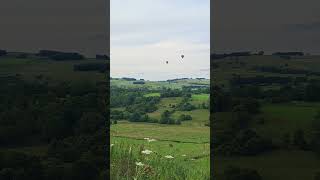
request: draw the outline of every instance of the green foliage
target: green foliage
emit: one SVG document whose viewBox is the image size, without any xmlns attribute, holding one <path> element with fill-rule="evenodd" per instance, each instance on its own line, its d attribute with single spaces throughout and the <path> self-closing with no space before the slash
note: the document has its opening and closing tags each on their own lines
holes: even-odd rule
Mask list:
<svg viewBox="0 0 320 180">
<path fill-rule="evenodd" d="M 192 116 L 190 115 L 181 114 L 178 119 L 180 121 L 187 121 L 192 120 Z"/>
<path fill-rule="evenodd" d="M 248 169 L 236 167 L 228 167 L 224 172 L 224 179 L 227 180 L 262 180 L 262 178 L 257 171 L 252 169 Z"/>
<path fill-rule="evenodd" d="M 106 118 L 99 113 L 95 112 L 86 112 L 82 114 L 82 115 L 76 126 L 77 126 L 76 131 L 79 134 L 88 134 L 96 132 L 99 129 L 104 126 L 106 122 Z"/>
<path fill-rule="evenodd" d="M 252 155 L 256 155 L 263 152 L 272 150 L 273 149 L 273 145 L 271 140 L 266 138 L 264 138 L 257 134 L 255 131 L 251 130 L 242 130 L 235 134 L 231 134 L 234 132 L 225 132 L 225 134 L 220 134 L 216 136 L 215 147 L 217 147 L 213 150 L 221 155 L 228 155 L 226 156 L 235 155 L 247 155 L 245 156 Z"/>
<path fill-rule="evenodd" d="M 162 98 L 169 97 L 181 97 L 183 94 L 181 90 L 175 89 L 171 89 L 167 88 L 169 89 L 164 88 L 160 94 L 161 99 Z"/>
<path fill-rule="evenodd" d="M 300 129 L 298 130 L 296 130 L 293 135 L 293 144 L 299 148 L 302 149 L 307 149 L 307 143 L 305 139 L 304 131 Z"/>
<path fill-rule="evenodd" d="M 169 111 L 167 110 L 165 111 L 161 114 L 161 117 L 159 123 L 162 124 L 169 124 L 170 120 L 172 122 L 170 115 L 171 115 Z"/>
<path fill-rule="evenodd" d="M 75 162 L 72 167 L 72 179 L 82 180 L 86 180 L 90 179 L 94 180 L 98 178 L 99 173 L 99 169 L 96 167 L 94 163 L 89 160 L 79 160 Z"/>
</svg>

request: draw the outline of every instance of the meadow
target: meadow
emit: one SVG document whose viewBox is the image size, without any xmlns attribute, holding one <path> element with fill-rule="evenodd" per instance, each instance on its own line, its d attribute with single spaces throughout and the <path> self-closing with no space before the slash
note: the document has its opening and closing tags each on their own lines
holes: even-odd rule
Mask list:
<svg viewBox="0 0 320 180">
<path fill-rule="evenodd" d="M 197 106 L 203 103 L 209 104 L 209 93 L 194 93 L 188 98 L 188 102 L 198 108 L 187 111 L 179 110 L 177 108 L 184 98 L 182 96 L 172 97 L 161 97 L 163 87 L 175 89 L 180 92 L 183 87 L 193 86 L 192 83 L 202 81 L 208 84 L 208 80 L 179 80 L 173 83 L 146 81 L 146 84 L 138 85 L 134 85 L 129 81 L 119 80 L 111 80 L 111 87 L 123 88 L 127 90 L 133 89 L 138 87 L 144 89 L 144 91 L 141 96 L 145 98 L 160 98 L 155 105 L 156 108 L 151 112 L 146 112 L 145 115 L 154 121 L 150 122 L 134 122 L 127 118 L 118 119 L 116 123 L 112 123 L 110 132 L 111 138 L 111 179 L 130 179 L 134 178 L 139 179 L 174 179 L 178 180 L 182 179 L 195 180 L 210 179 L 210 128 L 206 125 L 209 120 L 209 109 Z M 161 124 L 159 122 L 165 111 L 171 112 L 170 118 L 174 119 L 177 121 L 182 114 L 192 116 L 192 120 L 185 121 L 181 121 L 181 124 Z M 115 110 L 125 112 L 127 107 L 111 107 L 111 111 Z M 147 151 L 151 151 L 150 155 Z"/>
</svg>

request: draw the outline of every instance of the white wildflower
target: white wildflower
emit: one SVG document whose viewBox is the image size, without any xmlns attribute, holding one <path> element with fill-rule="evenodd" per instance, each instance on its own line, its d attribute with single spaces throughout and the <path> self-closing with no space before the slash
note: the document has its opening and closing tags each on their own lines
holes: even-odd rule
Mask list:
<svg viewBox="0 0 320 180">
<path fill-rule="evenodd" d="M 148 139 L 148 142 L 153 142 L 157 140 L 154 139 Z"/>
<path fill-rule="evenodd" d="M 183 154 L 182 157 L 186 157 L 186 154 Z"/>
<path fill-rule="evenodd" d="M 145 165 L 141 162 L 136 162 L 135 164 L 138 166 L 143 166 Z"/>
<path fill-rule="evenodd" d="M 140 153 L 146 154 L 147 154 L 147 155 L 152 153 L 153 152 L 149 150 L 145 150 Z"/>
<path fill-rule="evenodd" d="M 144 140 L 149 140 L 151 138 L 144 138 Z"/>
<path fill-rule="evenodd" d="M 173 159 L 174 157 L 170 155 L 166 155 L 165 158 L 169 159 Z"/>
</svg>

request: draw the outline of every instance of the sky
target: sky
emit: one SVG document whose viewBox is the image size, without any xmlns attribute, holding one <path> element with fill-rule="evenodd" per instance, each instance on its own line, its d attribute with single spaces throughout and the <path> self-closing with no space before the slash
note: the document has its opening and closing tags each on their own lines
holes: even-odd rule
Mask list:
<svg viewBox="0 0 320 180">
<path fill-rule="evenodd" d="M 320 54 L 320 0 L 216 0 L 212 1 L 206 0 L 110 0 L 70 0 L 1 0 L 0 11 L 0 49 L 6 49 L 10 51 L 37 51 L 41 49 L 50 49 L 66 51 L 75 51 L 90 56 L 109 53 L 109 44 L 112 44 L 113 58 L 112 65 L 114 69 L 113 73 L 121 73 L 134 74 L 141 73 L 156 74 L 160 76 L 183 76 L 183 73 L 188 74 L 207 73 L 206 49 L 211 36 L 211 52 L 254 50 L 263 50 L 270 53 L 276 51 L 303 51 L 315 54 Z M 183 66 L 179 64 L 179 52 L 183 50 L 185 54 L 185 60 Z M 109 13 L 109 6 L 111 2 L 111 43 L 109 33 L 110 24 Z M 169 62 L 170 66 L 162 66 L 166 58 Z M 209 18 L 211 22 L 211 34 L 209 30 Z M 159 74 L 156 67 L 163 70 Z M 148 71 L 143 73 L 141 69 Z M 208 16 L 211 11 L 211 18 Z M 211 6 L 209 10 L 209 2 Z"/>
<path fill-rule="evenodd" d="M 0 49 L 6 49 L 10 51 L 17 51 L 36 52 L 41 49 L 45 49 L 67 51 L 77 52 L 93 58 L 97 54 L 109 54 L 109 15 L 110 11 L 109 6 L 109 0 L 1 0 L 0 11 Z"/>
<path fill-rule="evenodd" d="M 212 52 L 248 51 L 263 50 L 268 53 L 279 51 L 302 51 L 313 54 L 320 54 L 320 0 L 231 0 L 214 0 L 211 5 L 211 16 L 212 37 L 211 46 Z"/>
<path fill-rule="evenodd" d="M 210 52 L 210 0 L 115 0 L 111 0 L 111 17 L 110 21 L 111 29 L 110 35 L 111 53 L 111 77 L 132 77 L 140 79 L 153 80 L 163 80 L 186 77 L 191 78 L 202 77 L 209 78 Z M 182 60 L 181 56 L 182 54 L 186 56 Z"/>
</svg>

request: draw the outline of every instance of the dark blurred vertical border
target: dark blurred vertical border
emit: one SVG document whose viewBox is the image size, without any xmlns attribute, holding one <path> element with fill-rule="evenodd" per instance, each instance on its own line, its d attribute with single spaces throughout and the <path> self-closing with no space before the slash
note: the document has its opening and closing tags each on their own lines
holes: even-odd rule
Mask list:
<svg viewBox="0 0 320 180">
<path fill-rule="evenodd" d="M 107 128 L 106 132 L 107 136 L 106 147 L 108 151 L 108 153 L 106 154 L 107 172 L 107 178 L 110 179 L 110 140 L 110 101 L 110 62 L 111 61 L 110 57 L 110 0 L 106 0 L 107 10 L 106 16 L 107 24 L 106 22 L 107 28 L 107 42 L 106 40 L 107 46 L 107 50 L 109 59 L 108 64 L 107 84 L 107 123 Z"/>
<path fill-rule="evenodd" d="M 0 180 L 7 180 L 11 179 L 20 180 L 69 180 L 73 179 L 82 180 L 104 180 L 109 179 L 109 146 L 110 142 L 109 135 L 110 124 L 109 120 L 110 58 L 110 0 L 95 0 L 91 1 L 83 0 L 31 0 L 27 1 L 13 0 L 2 0 L 0 7 Z"/>
<path fill-rule="evenodd" d="M 214 95 L 212 90 L 213 84 L 213 71 L 211 54 L 213 54 L 214 50 L 213 51 L 214 46 L 213 37 L 213 24 L 214 26 L 213 19 L 213 12 L 214 10 L 213 3 L 214 2 L 210 1 L 210 175 L 211 173 L 210 179 L 213 179 L 214 171 L 214 164 L 213 141 L 214 141 L 213 136 L 213 127 L 212 129 L 214 119 L 213 114 L 213 109 L 214 103 L 213 105 L 214 99 Z"/>
<path fill-rule="evenodd" d="M 305 1 L 293 0 L 265 0 L 259 1 L 245 0 L 241 1 L 223 0 L 213 0 L 211 4 L 211 45 L 210 65 L 211 81 L 210 109 L 211 139 L 211 179 L 219 180 L 223 179 L 234 180 L 242 179 L 261 180 L 277 180 L 281 179 L 300 180 L 320 180 L 320 174 L 320 86 L 320 15 L 320 2 L 312 0 Z"/>
</svg>

